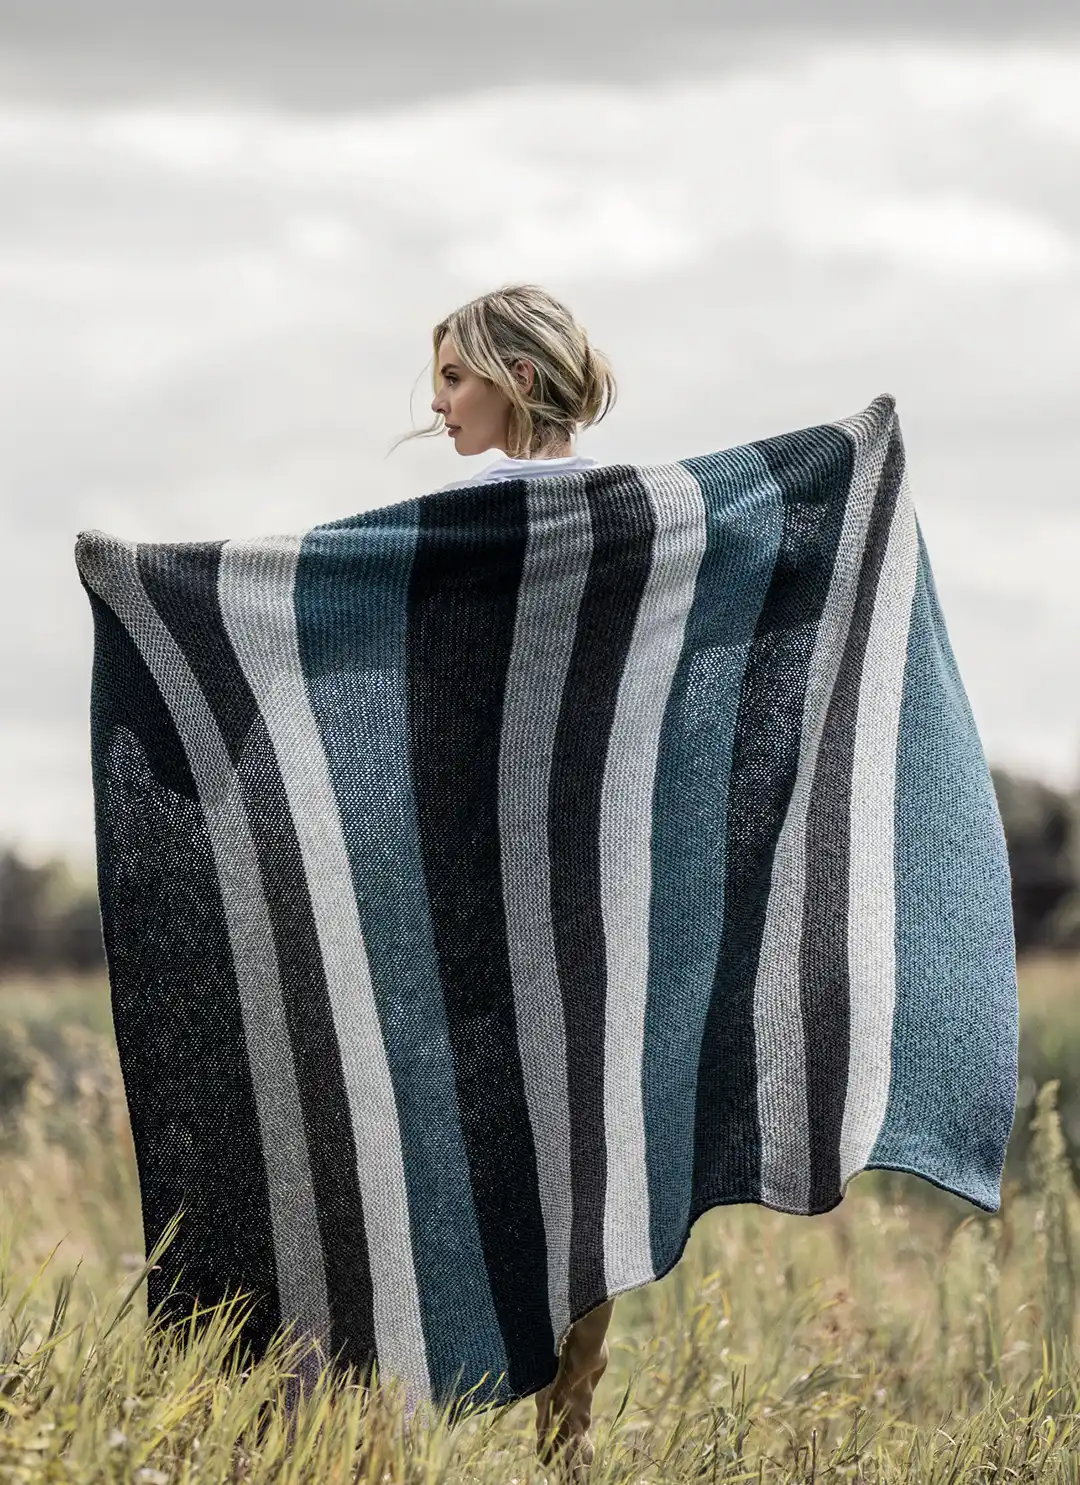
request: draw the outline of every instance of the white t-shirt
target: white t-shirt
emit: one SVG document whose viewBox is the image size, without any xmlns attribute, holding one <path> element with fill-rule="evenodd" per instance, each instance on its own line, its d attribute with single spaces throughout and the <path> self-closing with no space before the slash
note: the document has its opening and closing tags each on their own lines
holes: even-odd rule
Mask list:
<svg viewBox="0 0 1080 1485">
<path fill-rule="evenodd" d="M 571 455 L 553 458 L 512 458 L 507 455 L 487 466 L 471 477 L 445 485 L 440 489 L 450 489 L 489 482 L 573 472 L 597 466 L 598 461 L 576 453 Z"/>
</svg>

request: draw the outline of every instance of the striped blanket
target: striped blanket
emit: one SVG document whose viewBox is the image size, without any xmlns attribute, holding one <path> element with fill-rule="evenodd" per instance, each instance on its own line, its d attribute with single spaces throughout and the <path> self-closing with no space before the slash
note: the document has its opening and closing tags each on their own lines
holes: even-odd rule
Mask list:
<svg viewBox="0 0 1080 1485">
<path fill-rule="evenodd" d="M 284 536 L 141 544 L 83 530 L 74 551 L 95 624 L 90 727 L 100 907 L 117 1037 L 137 1154 L 148 1247 L 181 1209 L 179 1234 L 148 1287 L 165 1316 L 243 1289 L 255 1301 L 246 1336 L 257 1353 L 281 1323 L 315 1339 L 326 1358 L 403 1387 L 409 1416 L 420 1401 L 505 1403 L 549 1384 L 568 1325 L 603 1300 L 668 1273 L 707 1208 L 749 1202 L 803 1215 L 829 1211 L 863 1169 L 904 1170 L 994 1211 L 1016 1094 L 1017 1000 L 1009 867 L 991 776 L 949 642 L 909 488 L 894 400 L 884 395 L 853 418 L 698 457 L 444 490 Z"/>
</svg>

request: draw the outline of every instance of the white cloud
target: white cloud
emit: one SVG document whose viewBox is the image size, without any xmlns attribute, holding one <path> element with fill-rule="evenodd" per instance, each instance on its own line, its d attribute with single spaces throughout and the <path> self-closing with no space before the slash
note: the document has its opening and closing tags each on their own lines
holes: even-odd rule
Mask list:
<svg viewBox="0 0 1080 1485">
<path fill-rule="evenodd" d="M 1080 632 L 1080 586 L 1076 581 L 1077 560 L 1080 555 L 1080 515 L 1059 511 L 1043 513 L 1025 506 L 1021 520 L 1005 523 L 990 512 L 962 507 L 936 507 L 921 517 L 934 568 L 944 581 L 982 593 L 988 598 L 1026 600 L 1072 636 Z"/>
<path fill-rule="evenodd" d="M 440 251 L 444 267 L 462 277 L 547 272 L 632 279 L 668 272 L 727 248 L 764 242 L 791 253 L 864 258 L 935 276 L 1034 277 L 1070 272 L 1075 266 L 1080 207 L 1052 189 L 1054 169 L 1080 169 L 1080 49 L 965 48 L 893 43 L 886 52 L 824 45 L 735 76 L 630 87 L 591 84 L 497 88 L 377 114 L 289 115 L 270 111 L 147 106 L 84 113 L 0 111 L 0 159 L 38 160 L 42 171 L 124 178 L 130 190 L 167 179 L 173 191 L 239 190 L 273 200 L 282 222 L 266 253 L 284 245 L 315 265 L 350 262 L 363 250 L 384 268 L 407 232 L 414 253 Z M 1023 176 L 1007 168 L 1010 151 L 1027 162 Z"/>
<path fill-rule="evenodd" d="M 972 276 L 984 281 L 1053 275 L 1075 267 L 1078 251 L 1072 238 L 1053 222 L 1002 202 L 982 200 L 956 192 L 853 197 L 835 191 L 826 205 L 819 194 L 805 217 L 790 223 L 791 237 L 801 240 L 808 251 L 834 256 L 864 256 L 937 277 L 959 276 L 970 281 Z"/>
<path fill-rule="evenodd" d="M 300 257 L 318 263 L 333 263 L 352 258 L 360 246 L 358 233 L 351 225 L 330 214 L 303 214 L 290 219 L 285 224 L 286 241 Z"/>
</svg>

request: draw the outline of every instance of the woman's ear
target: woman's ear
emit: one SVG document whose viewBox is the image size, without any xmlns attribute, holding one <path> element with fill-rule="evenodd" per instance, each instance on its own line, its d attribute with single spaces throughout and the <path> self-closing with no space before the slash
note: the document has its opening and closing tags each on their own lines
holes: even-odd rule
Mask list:
<svg viewBox="0 0 1080 1485">
<path fill-rule="evenodd" d="M 526 395 L 532 391 L 534 380 L 534 369 L 529 361 L 519 360 L 513 365 L 513 374 Z"/>
</svg>

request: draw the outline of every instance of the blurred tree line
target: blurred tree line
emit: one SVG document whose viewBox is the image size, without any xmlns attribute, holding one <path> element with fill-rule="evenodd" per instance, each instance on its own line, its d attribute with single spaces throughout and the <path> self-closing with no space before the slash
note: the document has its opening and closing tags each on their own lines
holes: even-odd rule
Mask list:
<svg viewBox="0 0 1080 1485">
<path fill-rule="evenodd" d="M 1080 949 L 1080 789 L 1064 794 L 1037 780 L 994 767 L 991 771 L 1005 832 L 1012 878 L 1012 903 L 1018 955 L 1032 950 L 1072 952 Z"/>
<path fill-rule="evenodd" d="M 13 974 L 43 976 L 101 972 L 105 965 L 96 883 L 95 879 L 77 878 L 65 861 L 54 859 L 37 866 L 26 862 L 13 847 L 0 850 L 0 977 Z"/>
<path fill-rule="evenodd" d="M 1013 910 L 1018 951 L 1080 951 L 1080 791 L 1064 794 L 1041 782 L 996 768 L 991 771 L 1006 834 L 1012 877 Z M 63 860 L 52 860 L 37 866 L 29 864 L 11 847 L 0 850 L 0 976 L 97 973 L 105 969 L 96 880 L 76 878 Z"/>
</svg>

